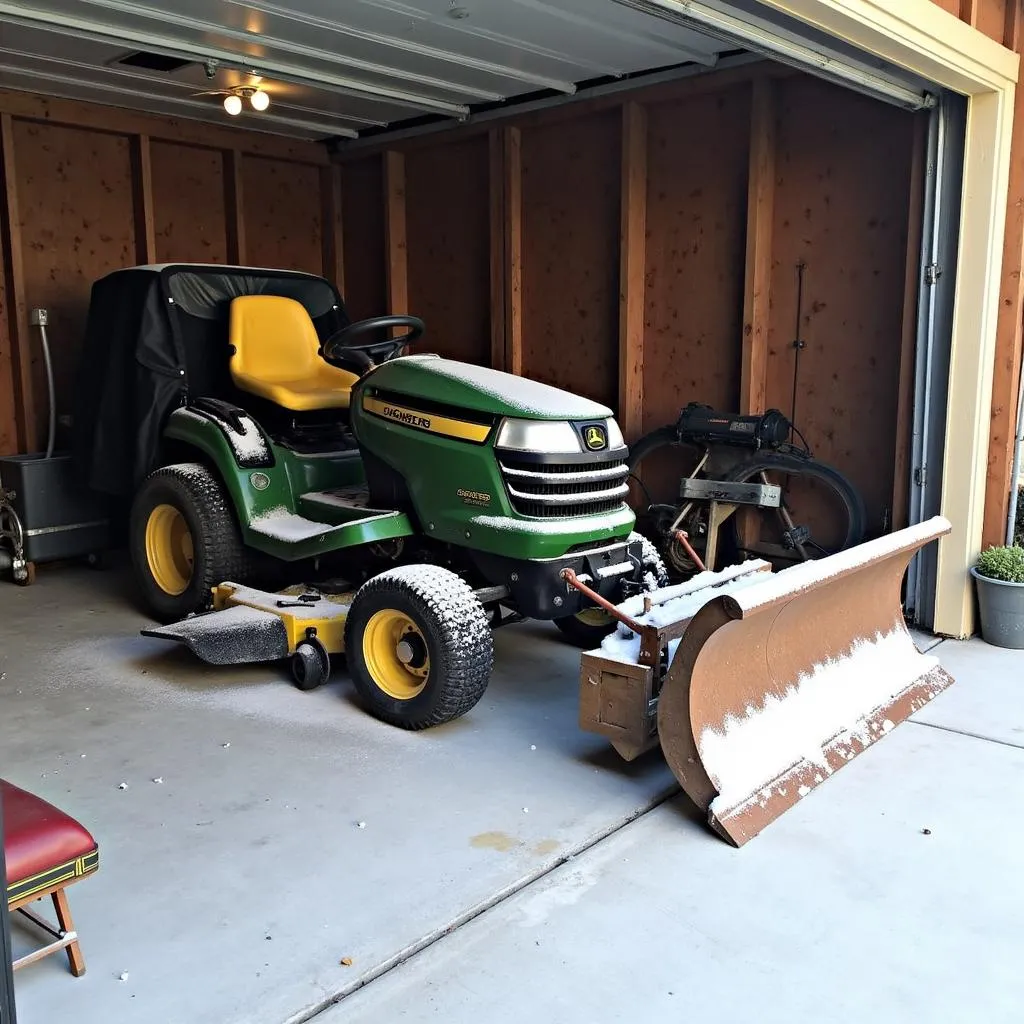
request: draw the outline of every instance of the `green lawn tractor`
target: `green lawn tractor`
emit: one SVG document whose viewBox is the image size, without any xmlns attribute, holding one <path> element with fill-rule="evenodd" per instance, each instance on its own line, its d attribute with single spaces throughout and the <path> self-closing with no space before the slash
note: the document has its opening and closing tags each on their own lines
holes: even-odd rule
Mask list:
<svg viewBox="0 0 1024 1024">
<path fill-rule="evenodd" d="M 550 619 L 579 646 L 594 647 L 614 624 L 600 606 L 662 584 L 665 571 L 652 546 L 633 531 L 634 515 L 626 503 L 627 450 L 611 410 L 590 400 L 514 376 L 428 354 L 402 355 L 424 330 L 417 317 L 390 315 L 351 323 L 337 289 L 315 275 L 248 268 L 178 264 L 119 270 L 93 285 L 83 365 L 77 460 L 89 488 L 131 502 L 127 533 L 137 583 L 148 611 L 163 624 L 145 634 L 183 642 L 206 661 L 219 664 L 291 658 L 296 684 L 307 689 L 327 678 L 331 655 L 344 653 L 357 691 L 373 715 L 404 728 L 423 728 L 460 716 L 482 697 L 493 663 L 492 628 L 525 618 Z"/>
</svg>

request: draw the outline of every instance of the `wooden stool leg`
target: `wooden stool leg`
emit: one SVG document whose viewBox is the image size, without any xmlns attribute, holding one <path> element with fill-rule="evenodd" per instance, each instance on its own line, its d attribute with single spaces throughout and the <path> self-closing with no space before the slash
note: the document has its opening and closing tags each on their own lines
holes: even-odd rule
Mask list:
<svg viewBox="0 0 1024 1024">
<path fill-rule="evenodd" d="M 74 925 L 65 890 L 61 888 L 52 894 L 53 903 L 59 927 L 62 932 L 69 933 L 74 931 Z M 84 958 L 77 938 L 66 947 L 66 951 L 71 972 L 75 977 L 81 977 L 85 972 L 86 968 Z"/>
</svg>

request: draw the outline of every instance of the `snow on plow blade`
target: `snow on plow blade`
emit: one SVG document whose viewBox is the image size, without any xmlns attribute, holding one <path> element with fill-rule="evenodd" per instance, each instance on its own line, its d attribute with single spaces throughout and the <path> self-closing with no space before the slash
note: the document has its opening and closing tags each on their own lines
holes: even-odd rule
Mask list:
<svg viewBox="0 0 1024 1024">
<path fill-rule="evenodd" d="M 739 847 L 840 768 L 954 682 L 934 658 L 919 653 L 906 627 L 901 606 L 901 582 L 911 559 L 925 545 L 950 531 L 950 524 L 940 517 L 823 559 L 804 563 L 777 573 L 758 574 L 758 581 L 735 592 L 711 598 L 690 620 L 664 679 L 657 706 L 657 730 L 664 756 L 686 793 L 707 815 L 712 829 Z"/>
</svg>

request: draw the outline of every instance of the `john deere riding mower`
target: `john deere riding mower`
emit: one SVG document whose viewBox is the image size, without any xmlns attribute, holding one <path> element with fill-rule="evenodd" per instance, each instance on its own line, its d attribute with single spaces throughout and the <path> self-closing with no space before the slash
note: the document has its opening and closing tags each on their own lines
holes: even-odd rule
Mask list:
<svg viewBox="0 0 1024 1024">
<path fill-rule="evenodd" d="M 219 664 L 291 658 L 297 685 L 308 689 L 326 678 L 331 655 L 344 652 L 356 687 L 372 714 L 404 728 L 422 728 L 462 715 L 481 698 L 493 666 L 492 628 L 525 618 L 550 619 L 581 646 L 595 646 L 612 627 L 601 600 L 619 601 L 661 583 L 664 571 L 652 547 L 633 532 L 634 516 L 626 503 L 627 449 L 609 408 L 519 377 L 426 354 L 401 354 L 425 329 L 415 316 L 387 316 L 351 323 L 338 291 L 323 278 L 300 273 L 197 265 L 170 265 L 117 271 L 93 285 L 83 371 L 78 458 L 89 487 L 131 500 L 128 540 L 138 585 L 148 610 L 165 625 L 145 633 L 184 642 L 202 659 Z"/>
</svg>

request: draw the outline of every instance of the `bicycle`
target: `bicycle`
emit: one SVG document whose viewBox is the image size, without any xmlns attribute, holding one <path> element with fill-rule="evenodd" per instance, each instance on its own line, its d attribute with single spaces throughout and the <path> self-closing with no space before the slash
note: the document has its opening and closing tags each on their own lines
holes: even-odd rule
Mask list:
<svg viewBox="0 0 1024 1024">
<path fill-rule="evenodd" d="M 676 423 L 647 433 L 631 448 L 628 461 L 637 530 L 651 538 L 672 574 L 687 578 L 703 565 L 712 570 L 720 553 L 736 563 L 747 557 L 767 559 L 777 568 L 852 547 L 864 540 L 866 515 L 862 497 L 850 481 L 834 467 L 814 457 L 801 432 L 777 408 L 752 417 L 719 412 L 695 401 L 682 409 Z M 661 498 L 670 481 L 678 481 L 670 500 L 655 501 L 650 490 L 659 488 Z M 642 480 L 641 462 L 661 467 Z M 669 463 L 669 455 L 691 467 L 681 473 Z M 799 438 L 803 446 L 790 442 L 790 436 Z M 633 497 L 639 489 L 642 501 Z"/>
</svg>

